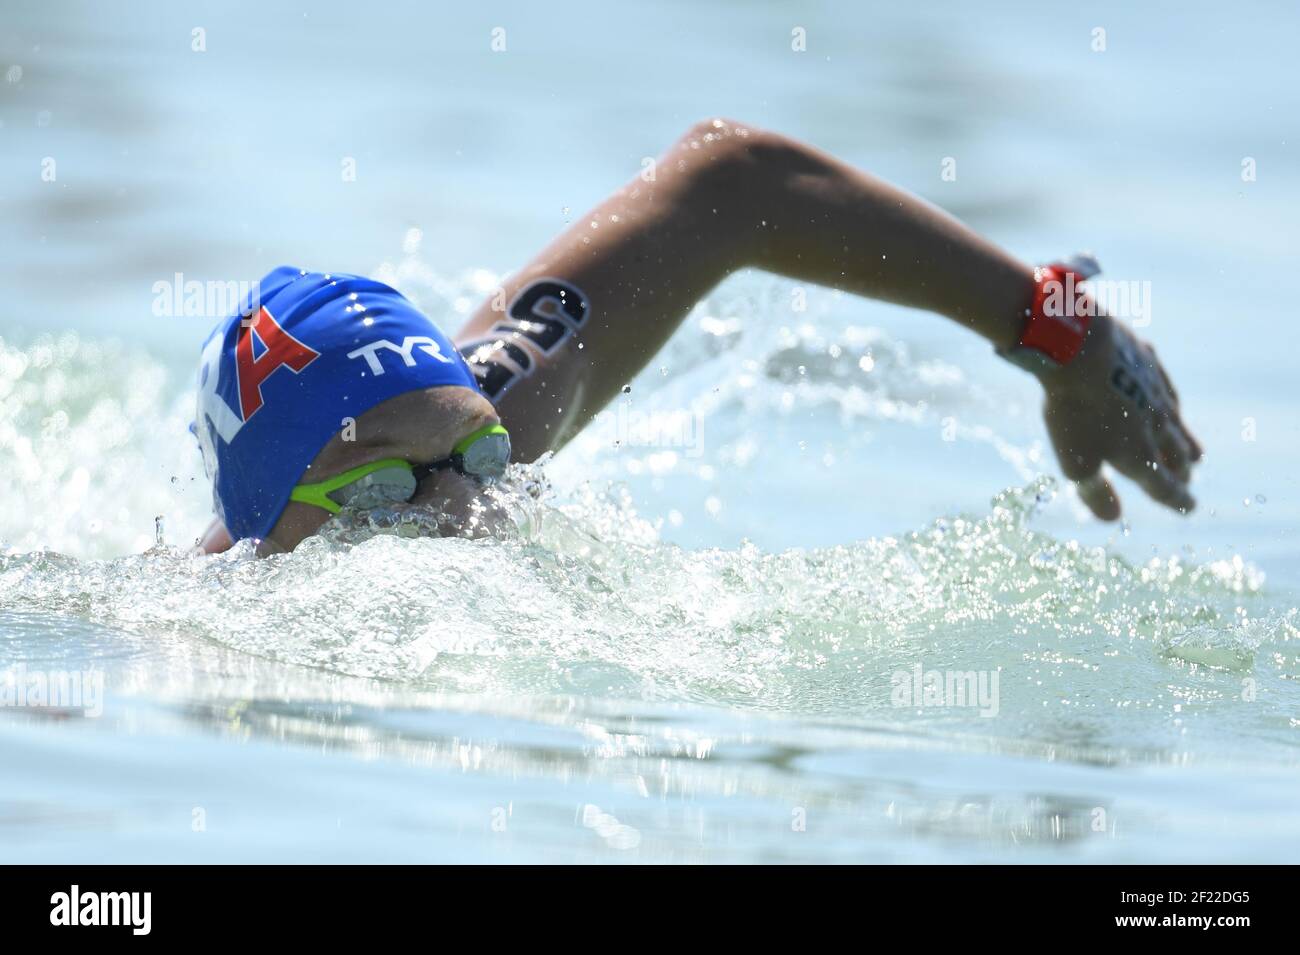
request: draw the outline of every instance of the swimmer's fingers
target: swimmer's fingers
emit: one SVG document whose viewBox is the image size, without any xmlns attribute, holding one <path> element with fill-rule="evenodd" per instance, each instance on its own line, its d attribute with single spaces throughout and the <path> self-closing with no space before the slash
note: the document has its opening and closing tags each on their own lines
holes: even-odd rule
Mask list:
<svg viewBox="0 0 1300 955">
<path fill-rule="evenodd" d="M 1186 484 L 1190 481 L 1192 465 L 1196 458 L 1192 442 L 1179 421 L 1175 417 L 1171 416 L 1158 423 L 1155 440 L 1159 454 L 1158 461 L 1173 474 L 1179 482 Z"/>
<path fill-rule="evenodd" d="M 1184 435 L 1190 444 L 1193 463 L 1199 463 L 1203 457 L 1204 453 L 1203 447 L 1190 430 L 1182 421 L 1181 416 L 1178 416 L 1178 422 Z"/>
<path fill-rule="evenodd" d="M 1170 423 L 1180 442 L 1186 446 L 1186 456 L 1189 466 L 1200 462 L 1204 453 L 1202 446 L 1185 423 L 1179 410 L 1175 409 L 1170 418 Z"/>
<path fill-rule="evenodd" d="M 1075 483 L 1080 499 L 1098 519 L 1109 521 L 1118 519 L 1121 512 L 1120 502 L 1114 487 L 1101 473 L 1104 456 L 1098 433 L 1082 429 L 1077 424 L 1085 418 L 1079 414 L 1071 414 L 1066 406 L 1049 401 L 1045 413 L 1048 432 L 1064 476 Z"/>
<path fill-rule="evenodd" d="M 1146 351 L 1151 365 L 1157 372 L 1164 391 L 1168 406 L 1158 427 L 1164 440 L 1160 451 L 1170 456 L 1169 465 L 1176 468 L 1185 465 L 1188 470 L 1203 457 L 1203 449 L 1182 419 L 1179 394 L 1170 377 L 1151 345 L 1145 345 Z"/>
<path fill-rule="evenodd" d="M 1145 351 L 1149 365 L 1156 373 L 1150 387 L 1150 422 L 1157 454 L 1153 459 L 1159 466 L 1151 470 L 1158 471 L 1162 466 L 1175 485 L 1183 485 L 1184 492 L 1191 478 L 1192 465 L 1201 457 L 1201 450 L 1182 421 L 1177 391 L 1151 345 L 1145 345 Z M 1179 509 L 1191 510 L 1179 503 Z"/>
<path fill-rule="evenodd" d="M 1122 474 L 1137 483 L 1154 500 L 1184 514 L 1190 513 L 1195 507 L 1195 501 L 1188 489 L 1186 480 L 1182 479 L 1172 467 L 1161 463 L 1162 455 L 1156 434 L 1148 432 L 1143 439 L 1132 441 L 1119 453 L 1110 458 L 1110 463 Z"/>
<path fill-rule="evenodd" d="M 200 554 L 214 554 L 223 552 L 233 547 L 233 540 L 223 522 L 218 518 L 214 518 L 202 537 L 196 543 L 193 553 Z"/>
<path fill-rule="evenodd" d="M 1121 516 L 1121 510 L 1118 495 L 1112 483 L 1099 472 L 1092 476 L 1076 482 L 1076 488 L 1081 500 L 1098 519 L 1106 521 L 1115 521 Z"/>
<path fill-rule="evenodd" d="M 1164 388 L 1174 412 L 1178 412 L 1180 408 L 1180 401 L 1179 394 L 1163 365 L 1159 360 L 1154 348 L 1149 344 L 1144 344 L 1143 349 L 1151 366 L 1155 369 Z"/>
</svg>

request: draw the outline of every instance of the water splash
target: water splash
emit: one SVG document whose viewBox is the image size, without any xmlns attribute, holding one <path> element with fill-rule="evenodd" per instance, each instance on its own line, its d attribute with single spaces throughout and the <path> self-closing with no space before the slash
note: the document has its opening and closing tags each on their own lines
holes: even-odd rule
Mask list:
<svg viewBox="0 0 1300 955">
<path fill-rule="evenodd" d="M 172 528 L 182 526 L 194 537 L 211 507 L 198 453 L 185 428 L 192 417 L 193 396 L 180 393 L 162 365 L 147 354 L 113 341 L 87 341 L 72 333 L 57 337 L 43 336 L 24 348 L 0 339 L 0 471 L 6 475 L 7 491 L 0 503 L 0 541 L 17 552 L 45 548 L 84 556 L 105 556 L 143 550 L 156 542 L 155 515 L 165 513 Z"/>
<path fill-rule="evenodd" d="M 1050 500 L 1048 481 L 1000 494 L 985 515 L 948 517 L 916 532 L 825 549 L 766 553 L 754 547 L 689 551 L 662 543 L 619 494 L 587 487 L 560 503 L 518 479 L 500 490 L 514 516 L 509 533 L 479 540 L 420 536 L 421 518 L 413 513 L 345 519 L 289 554 L 258 560 L 247 545 L 214 559 L 164 547 L 112 561 L 81 561 L 47 552 L 0 557 L 0 606 L 77 618 L 173 647 L 199 640 L 295 665 L 402 683 L 415 689 L 505 697 L 555 695 L 735 705 L 803 714 L 963 724 L 973 731 L 991 730 L 973 713 L 910 714 L 891 705 L 890 675 L 916 665 L 1002 673 L 1004 733 L 1052 724 L 1062 706 L 1101 733 L 1109 709 L 1137 704 L 1167 715 L 1173 705 L 1205 693 L 1224 699 L 1232 685 L 1205 672 L 1252 673 L 1289 699 L 1290 666 L 1278 655 L 1297 634 L 1293 616 L 1245 610 L 1259 599 L 1262 576 L 1241 560 L 1190 566 L 1173 557 L 1135 566 L 1104 550 L 1053 539 L 1031 530 L 1032 514 Z"/>
<path fill-rule="evenodd" d="M 1172 556 L 1135 565 L 1113 552 L 1034 531 L 1034 514 L 1058 505 L 1053 483 L 1039 478 L 1000 494 L 980 513 L 950 515 L 914 530 L 821 548 L 773 550 L 751 544 L 685 549 L 665 543 L 622 484 L 603 479 L 549 486 L 550 463 L 516 470 L 495 501 L 507 518 L 496 534 L 479 539 L 431 537 L 438 516 L 407 508 L 338 518 L 294 553 L 257 561 L 245 544 L 218 558 L 197 558 L 155 536 L 152 519 L 164 513 L 170 539 L 185 543 L 203 526 L 208 506 L 197 455 L 184 437 L 190 397 L 148 357 L 119 346 L 68 337 L 0 348 L 0 451 L 21 492 L 5 501 L 0 527 L 10 550 L 0 561 L 0 609 L 92 624 L 186 661 L 202 646 L 328 673 L 389 682 L 413 692 L 467 693 L 500 700 L 555 697 L 730 706 L 949 732 L 1132 746 L 1167 742 L 1200 713 L 1219 713 L 1210 733 L 1226 747 L 1238 732 L 1288 742 L 1295 707 L 1294 612 L 1265 592 L 1262 572 L 1239 556 L 1197 565 Z M 961 381 L 875 332 L 792 330 L 762 348 L 747 342 L 731 312 L 762 307 L 742 300 L 709 308 L 660 364 L 672 371 L 650 398 L 678 389 L 710 396 L 716 416 L 742 421 L 786 404 L 793 376 L 797 407 L 833 402 L 871 420 L 932 421 L 947 386 L 954 402 L 970 397 Z M 1000 674 L 1003 717 L 994 725 L 973 712 L 899 708 L 890 697 L 892 677 L 915 666 Z M 448 309 L 491 275 L 448 282 L 426 307 Z M 699 469 L 734 466 L 739 452 L 734 442 Z M 1242 679 L 1256 680 L 1255 704 L 1239 707 Z M 579 438 L 576 461 L 593 460 Z M 160 678 L 150 692 L 166 694 L 169 678 Z M 412 281 L 419 269 L 395 269 Z"/>
</svg>

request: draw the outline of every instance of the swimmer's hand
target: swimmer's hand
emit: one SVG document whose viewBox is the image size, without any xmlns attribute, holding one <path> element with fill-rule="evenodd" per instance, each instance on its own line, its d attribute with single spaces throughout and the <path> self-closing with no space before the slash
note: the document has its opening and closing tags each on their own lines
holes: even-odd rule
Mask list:
<svg viewBox="0 0 1300 955">
<path fill-rule="evenodd" d="M 221 553 L 233 547 L 233 541 L 225 526 L 219 518 L 214 518 L 202 537 L 196 543 L 193 553 L 201 555 Z"/>
<path fill-rule="evenodd" d="M 1117 520 L 1122 512 L 1114 485 L 1101 473 L 1104 462 L 1139 485 L 1156 501 L 1188 514 L 1196 504 L 1188 489 L 1192 466 L 1202 458 L 1202 448 L 1182 422 L 1177 392 L 1150 345 L 1137 338 L 1126 326 L 1103 313 L 1094 317 L 1082 351 L 1069 365 L 1041 375 L 1046 392 L 1044 412 L 1048 430 L 1064 475 L 1076 483 L 1081 499 L 1100 520 Z"/>
</svg>

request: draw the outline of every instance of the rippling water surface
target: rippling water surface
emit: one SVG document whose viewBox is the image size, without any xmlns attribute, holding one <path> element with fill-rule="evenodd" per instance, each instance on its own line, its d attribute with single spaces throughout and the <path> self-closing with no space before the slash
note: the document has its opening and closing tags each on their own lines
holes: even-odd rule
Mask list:
<svg viewBox="0 0 1300 955">
<path fill-rule="evenodd" d="M 271 12 L 256 32 L 238 7 L 203 12 L 210 50 L 195 61 L 188 22 L 161 8 L 146 29 L 89 5 L 64 22 L 35 7 L 15 9 L 0 52 L 23 73 L 1 85 L 7 300 L 0 316 L 0 666 L 10 673 L 90 672 L 103 682 L 100 716 L 69 707 L 0 707 L 0 826 L 9 859 L 25 861 L 1293 861 L 1300 843 L 1300 717 L 1295 404 L 1286 349 L 1256 345 L 1284 317 L 1265 279 L 1284 270 L 1296 212 L 1295 83 L 1267 38 L 1219 15 L 1212 38 L 1193 12 L 1159 25 L 1116 6 L 1063 25 L 1041 47 L 1026 43 L 1021 12 L 869 13 L 849 6 L 807 20 L 815 57 L 791 59 L 787 13 L 690 5 L 691 34 L 638 31 L 632 51 L 611 42 L 632 27 L 595 7 L 557 18 L 522 7 L 502 13 L 518 57 L 492 60 L 470 41 L 489 26 L 450 12 L 421 58 L 392 23 L 354 22 L 344 43 L 333 14 Z M 555 458 L 515 471 L 498 495 L 511 520 L 492 540 L 432 539 L 418 510 L 342 516 L 292 554 L 257 561 L 244 547 L 212 560 L 187 553 L 209 514 L 208 492 L 189 435 L 193 361 L 209 320 L 152 315 L 152 283 L 174 274 L 255 278 L 280 260 L 372 272 L 453 329 L 504 272 L 699 114 L 730 113 L 806 136 L 947 204 L 1031 259 L 1090 244 L 1117 275 L 1154 281 L 1151 328 L 1207 447 L 1196 516 L 1183 521 L 1129 495 L 1124 525 L 1097 526 L 1052 478 L 1031 384 L 942 322 L 760 275 L 740 275 L 715 292 L 614 406 Z M 538 72 L 565 24 L 606 78 L 598 95 L 577 78 Z M 1079 158 L 1076 126 L 1041 116 L 1041 102 L 1083 102 L 1082 69 L 1096 103 L 1090 156 Z M 1230 103 L 1185 66 L 1191 55 L 1229 65 L 1253 97 Z M 643 71 L 679 56 L 702 65 L 712 97 L 671 73 L 652 103 Z M 592 132 L 561 161 L 532 149 L 557 122 Z M 362 55 L 343 79 L 331 62 L 365 45 L 388 44 L 407 71 Z M 23 164 L 51 153 L 64 171 L 52 194 Z M 357 193 L 338 193 L 338 157 L 361 156 Z M 1093 16 L 1110 26 L 1109 60 L 1086 51 Z M 968 687 L 974 696 L 925 696 L 930 675 Z M 963 172 L 945 195 L 933 171 L 951 153 Z M 303 111 L 297 136 L 282 136 L 284 101 Z M 1260 180 L 1244 187 L 1239 159 L 1258 157 Z M 267 96 L 243 66 L 264 63 Z M 1072 176 L 1069 203 L 1050 184 Z"/>
</svg>

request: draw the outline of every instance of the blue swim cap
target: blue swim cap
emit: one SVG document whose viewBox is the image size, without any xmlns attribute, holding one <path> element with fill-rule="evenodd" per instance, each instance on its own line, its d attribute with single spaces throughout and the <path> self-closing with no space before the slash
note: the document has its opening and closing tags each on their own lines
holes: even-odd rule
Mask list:
<svg viewBox="0 0 1300 955">
<path fill-rule="evenodd" d="M 215 509 L 234 539 L 267 537 L 316 455 L 348 422 L 385 400 L 410 391 L 452 384 L 479 390 L 474 375 L 449 339 L 397 291 L 382 283 L 358 275 L 313 273 L 282 265 L 265 276 L 238 312 L 222 321 L 205 341 L 199 373 L 195 430 L 209 477 L 213 480 Z"/>
</svg>

